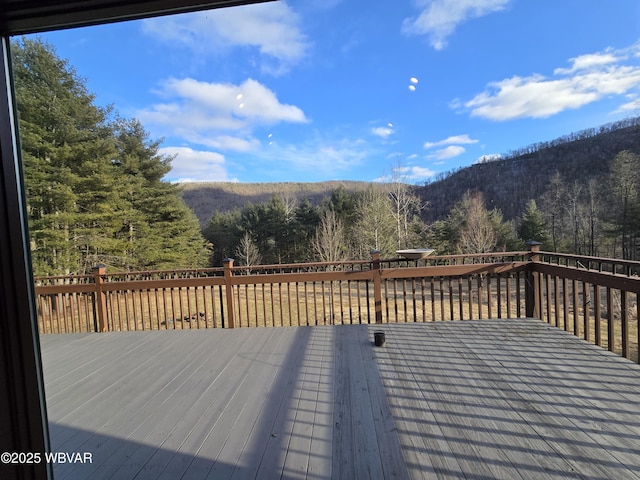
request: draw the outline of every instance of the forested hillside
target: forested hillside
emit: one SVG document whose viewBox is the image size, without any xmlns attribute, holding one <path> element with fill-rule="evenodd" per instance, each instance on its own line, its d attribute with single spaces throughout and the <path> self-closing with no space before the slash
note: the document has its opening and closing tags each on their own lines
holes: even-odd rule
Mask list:
<svg viewBox="0 0 640 480">
<path fill-rule="evenodd" d="M 610 165 L 618 153 L 627 150 L 640 155 L 640 117 L 576 133 L 548 142 L 531 145 L 510 153 L 502 159 L 473 165 L 438 177 L 417 192 L 423 199 L 429 202 L 430 208 L 425 211 L 427 222 L 446 218 L 454 204 L 458 202 L 468 190 L 482 193 L 488 205 L 499 208 L 507 219 L 515 219 L 521 216 L 528 201 L 534 199 L 539 203 L 552 182 L 552 177 L 559 176 L 566 188 L 577 183 L 585 187 L 592 180 L 603 186 L 609 179 Z"/>
<path fill-rule="evenodd" d="M 268 202 L 274 194 L 299 202 L 305 200 L 309 200 L 313 206 L 317 205 L 324 199 L 331 196 L 332 192 L 340 188 L 351 192 L 364 191 L 370 183 L 354 181 L 335 181 L 311 183 L 282 182 L 274 183 L 205 182 L 185 183 L 181 185 L 181 194 L 183 198 L 199 219 L 201 225 L 205 226 L 214 212 L 223 212 L 243 208 L 247 203 L 258 204 Z"/>
<path fill-rule="evenodd" d="M 94 98 L 72 67 L 58 57 L 52 47 L 38 40 L 21 39 L 12 43 L 12 51 L 24 171 L 33 265 L 35 275 L 46 275 L 90 272 L 93 265 L 104 264 L 116 270 L 182 268 L 208 265 L 209 256 L 208 247 L 201 234 L 196 218 L 180 197 L 177 187 L 161 180 L 171 167 L 171 159 L 158 154 L 159 142 L 150 139 L 139 121 L 121 118 L 108 109 L 99 108 L 94 103 Z"/>
</svg>

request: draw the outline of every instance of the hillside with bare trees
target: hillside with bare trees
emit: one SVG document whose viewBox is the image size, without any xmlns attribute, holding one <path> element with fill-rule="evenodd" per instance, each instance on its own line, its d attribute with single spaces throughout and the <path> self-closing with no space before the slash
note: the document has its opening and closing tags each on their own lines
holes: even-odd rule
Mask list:
<svg viewBox="0 0 640 480">
<path fill-rule="evenodd" d="M 247 203 L 258 204 L 268 202 L 273 195 L 285 197 L 297 202 L 307 199 L 314 205 L 318 204 L 324 199 L 331 196 L 332 192 L 340 188 L 353 192 L 364 191 L 369 186 L 369 182 L 347 181 L 324 181 L 326 182 L 304 183 L 289 182 L 267 183 L 209 182 L 201 182 L 185 183 L 181 185 L 183 199 L 196 215 L 202 226 L 206 224 L 215 212 L 224 212 L 243 208 Z"/>
<path fill-rule="evenodd" d="M 420 196 L 429 203 L 430 208 L 425 213 L 427 222 L 446 218 L 453 206 L 469 191 L 482 193 L 488 206 L 500 209 L 506 219 L 516 219 L 522 215 L 528 202 L 533 199 L 540 204 L 554 177 L 559 178 L 567 188 L 576 184 L 586 187 L 591 180 L 603 187 L 608 180 L 611 163 L 618 153 L 626 150 L 640 155 L 640 117 L 575 133 L 550 141 L 531 145 L 504 155 L 501 159 L 477 164 L 441 175 L 418 191 Z"/>
</svg>

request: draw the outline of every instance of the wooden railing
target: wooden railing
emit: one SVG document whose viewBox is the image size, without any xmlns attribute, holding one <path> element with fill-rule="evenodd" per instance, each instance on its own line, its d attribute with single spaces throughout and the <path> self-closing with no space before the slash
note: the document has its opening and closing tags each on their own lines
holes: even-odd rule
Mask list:
<svg viewBox="0 0 640 480">
<path fill-rule="evenodd" d="M 171 271 L 108 273 L 104 267 L 97 267 L 92 275 L 35 278 L 40 333 L 56 333 L 270 326 L 329 325 L 367 323 L 416 322 L 494 318 L 539 318 L 626 357 L 636 360 L 640 333 L 638 326 L 640 283 L 640 262 L 635 262 L 543 252 L 534 244 L 529 251 L 470 255 L 432 256 L 422 260 L 382 259 L 375 252 L 369 260 L 335 263 L 310 263 L 237 267 L 229 258 L 221 268 Z"/>
<path fill-rule="evenodd" d="M 370 260 L 335 263 L 311 263 L 234 267 L 232 260 L 225 261 L 223 268 L 170 271 L 108 273 L 104 267 L 96 267 L 93 275 L 36 278 L 40 331 L 44 333 L 192 328 L 226 328 L 230 327 L 314 325 L 461 319 L 518 316 L 524 316 L 524 274 L 528 260 L 528 251 L 494 254 L 429 257 L 425 260 L 381 259 L 375 253 Z"/>
<path fill-rule="evenodd" d="M 638 345 L 640 341 L 640 326 L 638 322 L 640 315 L 640 262 L 580 256 L 547 252 L 532 254 L 531 273 L 533 280 L 533 294 L 534 310 L 532 316 L 543 320 L 622 356 L 638 361 Z"/>
</svg>

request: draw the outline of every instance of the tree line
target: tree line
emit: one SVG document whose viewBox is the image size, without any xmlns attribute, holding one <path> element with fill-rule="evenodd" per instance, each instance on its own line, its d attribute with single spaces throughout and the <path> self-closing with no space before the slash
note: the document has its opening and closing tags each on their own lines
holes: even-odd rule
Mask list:
<svg viewBox="0 0 640 480">
<path fill-rule="evenodd" d="M 204 230 L 204 235 L 214 246 L 213 263 L 219 265 L 224 258 L 234 258 L 239 265 L 248 265 L 313 261 L 338 262 L 353 259 L 368 259 L 372 250 L 378 250 L 384 258 L 397 257 L 395 252 L 400 249 L 426 247 L 434 248 L 437 254 L 476 253 L 523 249 L 525 240 L 519 236 L 514 222 L 504 220 L 499 209 L 487 210 L 482 194 L 469 192 L 456 205 L 447 219 L 427 225 L 420 214 L 428 207 L 414 192 L 412 186 L 400 181 L 372 185 L 364 191 L 349 191 L 340 187 L 315 208 L 307 199 L 296 203 L 275 194 L 268 202 L 256 205 L 249 203 L 243 208 L 227 212 L 215 212 Z"/>
<path fill-rule="evenodd" d="M 371 250 L 377 250 L 390 256 L 395 250 L 420 244 L 424 226 L 420 216 L 423 205 L 419 198 L 411 192 L 411 185 L 398 181 L 382 184 L 371 183 L 364 191 L 348 191 L 343 187 L 337 188 L 316 207 L 308 199 L 298 200 L 292 196 L 274 195 L 268 202 L 257 204 L 248 203 L 243 208 L 225 212 L 215 212 L 204 230 L 204 237 L 213 244 L 213 264 L 219 264 L 226 257 L 233 257 L 242 265 L 320 261 L 337 262 L 355 258 L 368 258 Z"/>
<path fill-rule="evenodd" d="M 213 263 L 219 265 L 225 257 L 235 258 L 242 265 L 265 263 L 289 263 L 303 261 L 335 261 L 368 258 L 371 250 L 379 250 L 383 256 L 394 256 L 396 249 L 430 247 L 440 254 L 480 253 L 523 249 L 527 240 L 542 242 L 542 248 L 550 251 L 640 260 L 640 155 L 624 149 L 609 163 L 610 172 L 586 183 L 564 177 L 558 172 L 554 173 L 538 201 L 529 197 L 523 209 L 515 218 L 506 219 L 499 207 L 488 207 L 483 193 L 478 189 L 468 189 L 441 220 L 427 221 L 425 213 L 431 206 L 418 194 L 419 190 L 398 178 L 387 183 L 371 184 L 366 191 L 348 191 L 341 187 L 314 208 L 308 199 L 300 202 L 292 198 L 275 195 L 267 202 L 225 212 L 215 212 L 204 230 L 204 235 L 214 246 Z"/>
</svg>

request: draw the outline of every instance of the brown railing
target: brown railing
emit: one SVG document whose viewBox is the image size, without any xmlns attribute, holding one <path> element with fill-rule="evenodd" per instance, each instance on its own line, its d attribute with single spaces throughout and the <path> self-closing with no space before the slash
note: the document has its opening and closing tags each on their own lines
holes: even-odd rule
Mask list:
<svg viewBox="0 0 640 480">
<path fill-rule="evenodd" d="M 640 262 L 635 262 L 542 252 L 534 244 L 531 251 L 469 255 L 431 256 L 421 260 L 381 259 L 375 252 L 370 260 L 335 263 L 310 263 L 237 267 L 228 259 L 221 268 L 171 271 L 108 273 L 101 267 L 96 268 L 93 275 L 36 278 L 36 289 L 40 333 L 49 333 L 275 326 L 323 325 L 533 317 L 539 318 L 626 357 L 636 360 L 640 330 L 638 326 L 640 283 Z"/>
<path fill-rule="evenodd" d="M 230 260 L 221 268 L 173 271 L 107 273 L 105 268 L 97 267 L 93 275 L 62 277 L 36 277 L 40 329 L 43 333 L 225 327 L 314 325 L 410 321 L 424 321 L 516 316 L 524 316 L 524 273 L 528 260 L 528 251 L 480 255 L 429 257 L 424 260 L 382 259 L 376 254 L 369 260 L 335 263 L 311 263 L 234 267 Z"/>
<path fill-rule="evenodd" d="M 532 292 L 534 307 L 532 316 L 543 320 L 622 356 L 638 361 L 638 345 L 640 341 L 640 328 L 638 321 L 640 314 L 640 262 L 571 255 L 547 252 L 532 255 L 531 272 L 534 287 Z"/>
</svg>

